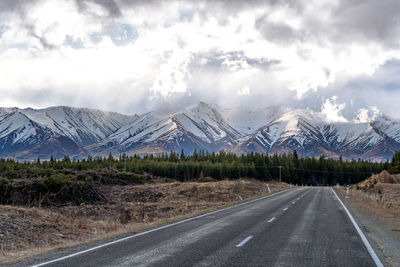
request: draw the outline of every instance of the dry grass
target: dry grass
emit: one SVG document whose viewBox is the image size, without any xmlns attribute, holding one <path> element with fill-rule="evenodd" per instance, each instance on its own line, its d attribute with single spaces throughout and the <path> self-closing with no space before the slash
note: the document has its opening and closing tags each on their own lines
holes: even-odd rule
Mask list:
<svg viewBox="0 0 400 267">
<path fill-rule="evenodd" d="M 352 203 L 362 210 L 379 218 L 389 220 L 389 221 L 400 225 L 400 184 L 397 183 L 397 176 L 391 175 L 386 171 L 384 171 L 378 175 L 374 175 L 367 179 L 351 187 L 349 196 L 352 201 Z"/>
<path fill-rule="evenodd" d="M 390 192 L 397 198 L 395 198 L 389 194 L 380 194 L 364 192 L 359 190 L 351 190 L 350 194 L 350 198 L 353 204 L 362 210 L 368 213 L 373 215 L 378 218 L 386 219 L 390 221 L 395 223 L 400 224 L 400 208 L 398 194 L 400 190 L 400 186 L 396 185 L 397 189 L 390 188 Z"/>
<path fill-rule="evenodd" d="M 169 183 L 149 185 L 103 186 L 97 189 L 107 198 L 107 203 L 100 205 L 91 205 L 71 206 L 49 209 L 16 207 L 10 206 L 0 206 L 0 263 L 19 259 L 51 250 L 63 248 L 97 240 L 109 238 L 118 235 L 138 232 L 158 225 L 192 216 L 227 205 L 238 202 L 240 198 L 247 199 L 255 198 L 267 194 L 268 190 L 266 184 L 255 180 L 238 180 L 236 181 L 226 181 L 202 183 L 193 182 L 181 183 Z M 272 192 L 290 187 L 286 184 L 269 182 Z"/>
</svg>

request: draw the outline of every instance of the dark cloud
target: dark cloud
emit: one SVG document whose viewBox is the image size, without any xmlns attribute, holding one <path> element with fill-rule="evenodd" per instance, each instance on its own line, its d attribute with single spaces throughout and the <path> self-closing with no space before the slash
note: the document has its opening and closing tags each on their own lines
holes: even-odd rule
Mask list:
<svg viewBox="0 0 400 267">
<path fill-rule="evenodd" d="M 266 39 L 272 42 L 282 43 L 286 44 L 290 44 L 294 41 L 298 40 L 301 36 L 302 33 L 297 31 L 293 29 L 289 26 L 281 23 L 272 23 L 265 20 L 265 16 L 257 20 L 255 26 L 260 32 L 264 37 Z"/>
<path fill-rule="evenodd" d="M 306 40 L 311 38 L 325 41 L 328 40 L 338 43 L 339 42 L 346 44 L 356 43 L 375 42 L 390 47 L 398 47 L 400 43 L 400 5 L 398 0 L 389 0 L 385 1 L 373 0 L 342 0 L 335 4 L 327 4 L 320 7 L 323 15 L 307 13 L 305 5 L 296 4 L 291 1 L 270 1 L 270 7 L 275 7 L 281 5 L 287 8 L 302 19 L 302 26 L 296 30 L 283 23 L 273 23 L 267 20 L 269 14 L 268 12 L 263 16 L 258 19 L 255 26 L 266 39 L 274 42 L 283 43 Z"/>
<path fill-rule="evenodd" d="M 31 23 L 26 23 L 25 22 L 24 27 L 29 35 L 34 38 L 38 40 L 44 49 L 53 49 L 57 48 L 57 46 L 49 42 L 44 35 L 39 35 L 35 29 L 35 25 Z"/>
<path fill-rule="evenodd" d="M 390 46 L 399 46 L 400 22 L 400 5 L 398 0 L 387 0 L 383 1 L 375 0 L 342 0 L 337 8 L 333 11 L 332 16 L 333 21 L 331 26 L 335 31 L 335 36 L 339 36 L 342 40 L 349 41 L 353 39 L 364 41 L 372 40 Z"/>
<path fill-rule="evenodd" d="M 24 9 L 25 9 L 26 6 L 37 4 L 35 3 L 39 0 L 4 0 L 0 1 L 0 13 L 5 12 L 19 12 Z"/>
<path fill-rule="evenodd" d="M 118 4 L 113 0 L 75 0 L 76 4 L 81 12 L 86 12 L 87 10 L 87 4 L 88 2 L 92 2 L 101 6 L 108 11 L 110 17 L 117 17 L 121 16 L 121 10 Z"/>
<path fill-rule="evenodd" d="M 205 68 L 205 69 L 217 71 L 221 69 L 227 69 L 227 66 L 223 63 L 226 61 L 241 63 L 245 63 L 254 68 L 265 71 L 269 70 L 271 67 L 280 63 L 281 62 L 277 60 L 259 59 L 250 58 L 246 57 L 245 53 L 241 51 L 233 52 L 224 52 L 224 53 L 217 51 L 210 51 L 207 53 L 197 54 L 193 56 L 190 67 L 191 72 L 196 72 L 200 69 Z"/>
</svg>

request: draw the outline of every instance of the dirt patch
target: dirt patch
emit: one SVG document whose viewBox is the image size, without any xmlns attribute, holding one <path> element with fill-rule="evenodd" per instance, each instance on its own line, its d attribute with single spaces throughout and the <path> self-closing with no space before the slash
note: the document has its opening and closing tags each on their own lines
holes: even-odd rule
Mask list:
<svg viewBox="0 0 400 267">
<path fill-rule="evenodd" d="M 0 263 L 44 252 L 55 248 L 75 245 L 121 234 L 136 232 L 159 224 L 172 219 L 177 219 L 206 210 L 217 208 L 242 199 L 254 198 L 268 193 L 267 184 L 256 180 L 238 180 L 234 181 L 225 181 L 201 183 L 195 182 L 179 183 L 169 183 L 135 185 L 105 185 L 95 189 L 106 199 L 102 204 L 84 204 L 76 206 L 68 206 L 40 208 L 30 208 L 0 205 Z M 269 186 L 273 192 L 289 188 L 289 184 L 270 182 Z"/>
<path fill-rule="evenodd" d="M 381 172 L 381 173 L 373 175 L 370 177 L 362 181 L 357 184 L 360 188 L 363 188 L 369 185 L 370 184 L 378 183 L 395 184 L 400 184 L 398 175 L 392 175 L 387 171 L 385 170 Z"/>
</svg>

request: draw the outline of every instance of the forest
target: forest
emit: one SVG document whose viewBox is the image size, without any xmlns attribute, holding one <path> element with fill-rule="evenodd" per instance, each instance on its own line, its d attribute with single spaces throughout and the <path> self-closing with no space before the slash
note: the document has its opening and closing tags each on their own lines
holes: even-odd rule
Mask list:
<svg viewBox="0 0 400 267">
<path fill-rule="evenodd" d="M 300 158 L 296 152 L 281 155 L 275 154 L 271 155 L 265 154 L 251 153 L 244 155 L 238 155 L 222 151 L 218 153 L 210 153 L 203 151 L 195 152 L 190 155 L 185 155 L 183 151 L 179 153 L 171 152 L 158 155 L 148 155 L 141 157 L 137 155 L 128 157 L 124 153 L 115 159 L 111 154 L 107 157 L 98 157 L 94 158 L 90 156 L 86 159 L 80 160 L 72 160 L 67 156 L 62 160 L 56 160 L 40 161 L 19 163 L 11 159 L 0 159 L 0 177 L 9 179 L 28 178 L 34 178 L 40 176 L 47 176 L 58 170 L 93 171 L 104 169 L 110 169 L 120 172 L 131 173 L 139 175 L 149 174 L 156 176 L 170 178 L 179 181 L 189 181 L 206 178 L 213 180 L 248 178 L 253 178 L 264 181 L 280 179 L 284 182 L 301 185 L 320 185 L 353 184 L 385 169 L 396 171 L 398 167 L 393 166 L 389 162 L 379 163 L 360 160 L 344 161 L 340 156 L 339 160 L 326 158 L 322 156 L 318 158 Z M 396 153 L 392 161 L 400 166 L 400 153 Z"/>
<path fill-rule="evenodd" d="M 296 185 L 345 185 L 357 183 L 373 174 L 386 170 L 393 172 L 398 172 L 400 168 L 400 151 L 394 155 L 392 162 L 377 163 L 361 160 L 354 160 L 332 159 L 322 156 L 318 158 L 300 158 L 296 151 L 285 155 L 252 153 L 244 155 L 238 155 L 222 151 L 218 153 L 209 153 L 201 151 L 188 155 L 181 153 L 170 152 L 158 155 L 130 156 L 123 154 L 116 158 L 111 155 L 107 157 L 88 157 L 81 160 L 72 160 L 66 155 L 63 160 L 42 160 L 38 159 L 33 162 L 19 162 L 12 159 L 0 159 L 0 204 L 7 204 L 33 206 L 48 206 L 100 202 L 104 200 L 97 188 L 104 185 L 120 185 L 153 183 L 173 181 L 184 182 L 188 181 L 209 182 L 227 179 L 237 179 L 246 178 L 264 181 L 276 180 Z"/>
</svg>

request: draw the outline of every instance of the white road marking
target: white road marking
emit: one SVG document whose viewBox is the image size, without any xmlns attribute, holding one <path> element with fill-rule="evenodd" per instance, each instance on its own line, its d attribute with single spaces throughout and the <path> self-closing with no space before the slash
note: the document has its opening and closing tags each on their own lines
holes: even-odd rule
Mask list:
<svg viewBox="0 0 400 267">
<path fill-rule="evenodd" d="M 301 198 L 299 197 L 296 199 L 299 200 Z"/>
<path fill-rule="evenodd" d="M 269 221 L 268 219 L 268 223 L 269 223 L 275 220 L 277 218 L 275 217 L 271 218 Z"/>
<path fill-rule="evenodd" d="M 249 236 L 246 238 L 237 245 L 235 246 L 237 247 L 241 247 L 247 243 L 247 242 L 253 238 L 253 236 Z"/>
<path fill-rule="evenodd" d="M 287 207 L 282 210 L 285 211 L 289 208 Z"/>
<path fill-rule="evenodd" d="M 248 201 L 235 205 L 225 208 L 214 211 L 180 221 L 166 225 L 146 231 L 136 234 L 119 239 L 114 241 L 97 246 L 92 248 L 81 251 L 62 257 L 53 260 L 30 266 L 33 267 L 37 267 L 47 265 L 52 263 L 57 262 L 70 258 L 86 253 L 92 251 L 117 243 L 137 237 L 166 228 L 181 224 L 190 221 L 221 212 L 227 210 L 247 204 L 255 202 L 262 199 L 269 198 L 273 196 L 291 190 L 287 189 L 266 196 Z"/>
<path fill-rule="evenodd" d="M 361 230 L 351 214 L 333 189 L 334 188 L 331 188 L 334 194 L 340 203 L 343 207 L 351 221 L 356 229 L 362 240 L 367 249 L 374 261 L 377 267 L 383 267 L 383 265 L 365 236 Z"/>
<path fill-rule="evenodd" d="M 292 204 L 295 204 L 295 201 L 293 201 Z"/>
</svg>

